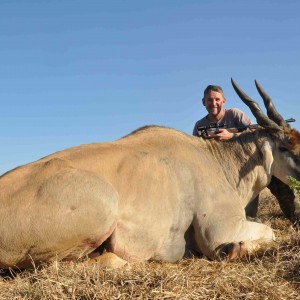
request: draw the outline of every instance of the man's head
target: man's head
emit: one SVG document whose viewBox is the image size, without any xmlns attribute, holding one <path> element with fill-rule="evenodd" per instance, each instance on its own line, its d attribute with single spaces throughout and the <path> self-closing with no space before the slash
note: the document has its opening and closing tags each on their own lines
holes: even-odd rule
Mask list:
<svg viewBox="0 0 300 300">
<path fill-rule="evenodd" d="M 204 96 L 202 100 L 202 102 L 208 112 L 209 116 L 210 119 L 211 117 L 211 121 L 217 121 L 223 117 L 224 113 L 224 109 L 223 107 L 226 102 L 223 91 L 221 87 L 216 85 L 208 85 L 204 91 Z"/>
</svg>

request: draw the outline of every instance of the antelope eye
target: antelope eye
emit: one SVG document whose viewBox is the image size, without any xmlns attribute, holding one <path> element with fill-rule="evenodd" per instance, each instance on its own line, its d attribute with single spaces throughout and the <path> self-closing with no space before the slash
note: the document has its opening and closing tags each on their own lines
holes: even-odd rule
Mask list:
<svg viewBox="0 0 300 300">
<path fill-rule="evenodd" d="M 280 146 L 279 149 L 281 152 L 285 152 L 289 150 L 285 147 L 283 146 Z"/>
</svg>

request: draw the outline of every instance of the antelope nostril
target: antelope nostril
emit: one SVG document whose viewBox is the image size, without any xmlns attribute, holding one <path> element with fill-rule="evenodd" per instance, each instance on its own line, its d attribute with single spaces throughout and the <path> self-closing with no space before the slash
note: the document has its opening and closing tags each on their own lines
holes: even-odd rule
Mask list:
<svg viewBox="0 0 300 300">
<path fill-rule="evenodd" d="M 280 146 L 279 149 L 281 152 L 285 152 L 289 150 L 285 147 L 283 146 Z"/>
</svg>

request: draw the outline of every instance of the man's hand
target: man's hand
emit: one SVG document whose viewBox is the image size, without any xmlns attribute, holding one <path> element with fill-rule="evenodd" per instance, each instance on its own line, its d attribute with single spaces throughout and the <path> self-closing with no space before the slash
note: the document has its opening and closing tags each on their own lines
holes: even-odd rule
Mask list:
<svg viewBox="0 0 300 300">
<path fill-rule="evenodd" d="M 235 134 L 225 129 L 220 128 L 213 132 L 208 132 L 208 134 L 206 138 L 210 139 L 223 140 L 228 140 L 232 138 Z"/>
</svg>

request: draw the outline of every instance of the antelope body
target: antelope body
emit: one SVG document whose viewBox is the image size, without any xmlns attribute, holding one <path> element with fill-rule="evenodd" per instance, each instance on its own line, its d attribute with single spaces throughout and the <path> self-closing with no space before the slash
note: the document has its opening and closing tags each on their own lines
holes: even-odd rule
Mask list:
<svg viewBox="0 0 300 300">
<path fill-rule="evenodd" d="M 275 109 L 273 103 L 257 83 L 258 89 L 264 100 L 269 117 L 264 115 L 256 102 L 252 100 L 233 82 L 233 86 L 243 101 L 249 106 L 261 127 L 253 132 L 247 132 L 234 139 L 224 142 L 200 139 L 166 127 L 152 126 L 142 128 L 115 142 L 83 145 L 58 152 L 37 161 L 12 170 L 0 177 L 0 268 L 14 267 L 25 268 L 34 263 L 51 261 L 55 259 L 66 260 L 82 258 L 97 249 L 100 253 L 89 262 L 99 261 L 103 266 L 117 267 L 127 263 L 155 259 L 172 262 L 180 259 L 191 249 L 202 253 L 212 259 L 223 257 L 231 258 L 253 253 L 272 244 L 274 237 L 273 229 L 263 224 L 247 221 L 244 208 L 270 183 L 272 175 L 288 185 L 288 175 L 300 180 L 300 135 L 298 131 L 291 129 Z"/>
</svg>

